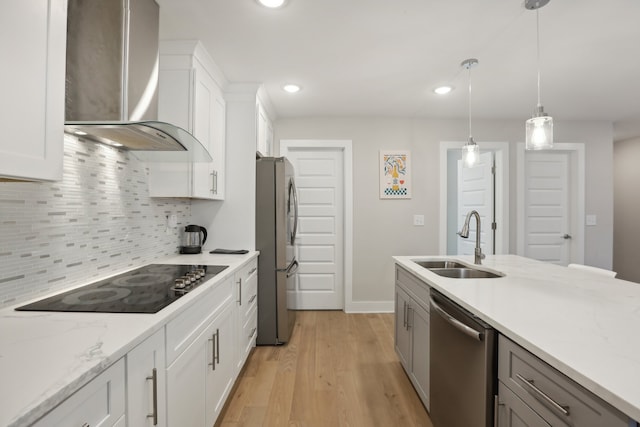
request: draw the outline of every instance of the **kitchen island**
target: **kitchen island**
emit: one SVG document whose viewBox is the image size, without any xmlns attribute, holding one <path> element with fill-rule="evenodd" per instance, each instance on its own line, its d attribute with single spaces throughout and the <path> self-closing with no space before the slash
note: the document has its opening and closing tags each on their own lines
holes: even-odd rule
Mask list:
<svg viewBox="0 0 640 427">
<path fill-rule="evenodd" d="M 443 277 L 415 263 L 420 260 L 453 259 L 473 265 L 473 258 L 466 256 L 436 257 L 420 256 L 394 256 L 396 264 L 490 325 L 502 334 L 634 420 L 640 419 L 640 340 L 637 336 L 640 326 L 640 284 L 610 278 L 579 270 L 563 267 L 513 255 L 487 256 L 480 267 L 504 273 L 504 278 L 459 279 Z"/>
<path fill-rule="evenodd" d="M 233 280 L 234 275 L 251 262 L 255 262 L 258 252 L 251 252 L 245 255 L 183 255 L 157 260 L 156 263 L 177 264 L 226 265 L 228 268 L 158 312 L 154 314 L 15 311 L 13 306 L 0 311 L 0 426 L 29 426 L 39 419 L 124 357 L 148 338 L 159 333 L 164 336 L 162 329 L 171 322 L 187 313 L 205 298 L 215 296 L 216 287 Z M 19 306 L 30 301 L 23 301 Z"/>
</svg>

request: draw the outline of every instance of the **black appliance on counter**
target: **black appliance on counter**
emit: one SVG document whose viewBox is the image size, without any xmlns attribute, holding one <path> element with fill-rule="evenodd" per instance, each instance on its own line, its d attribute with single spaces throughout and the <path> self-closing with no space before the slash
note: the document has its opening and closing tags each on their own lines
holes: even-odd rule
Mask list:
<svg viewBox="0 0 640 427">
<path fill-rule="evenodd" d="M 207 265 L 191 265 L 151 264 L 102 280 L 16 308 L 19 311 L 95 312 L 111 313 L 156 313 L 179 298 L 227 268 L 229 266 Z"/>
</svg>

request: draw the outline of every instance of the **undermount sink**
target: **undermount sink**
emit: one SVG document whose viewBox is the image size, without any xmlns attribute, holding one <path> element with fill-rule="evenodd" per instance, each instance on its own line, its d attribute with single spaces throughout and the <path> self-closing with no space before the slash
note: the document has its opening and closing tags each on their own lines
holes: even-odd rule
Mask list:
<svg viewBox="0 0 640 427">
<path fill-rule="evenodd" d="M 415 260 L 414 262 L 422 267 L 423 267 L 438 275 L 449 278 L 471 279 L 486 278 L 495 278 L 504 277 L 503 273 L 478 269 L 456 261 L 448 260 Z"/>
<path fill-rule="evenodd" d="M 439 260 L 433 260 L 431 261 L 414 261 L 419 265 L 425 268 L 430 269 L 434 269 L 443 268 L 447 269 L 464 268 L 469 268 L 465 265 L 455 261 Z"/>
<path fill-rule="evenodd" d="M 495 278 L 502 277 L 505 275 L 501 273 L 496 273 L 483 270 L 479 270 L 471 268 L 432 268 L 429 270 L 441 276 L 452 278 Z"/>
</svg>

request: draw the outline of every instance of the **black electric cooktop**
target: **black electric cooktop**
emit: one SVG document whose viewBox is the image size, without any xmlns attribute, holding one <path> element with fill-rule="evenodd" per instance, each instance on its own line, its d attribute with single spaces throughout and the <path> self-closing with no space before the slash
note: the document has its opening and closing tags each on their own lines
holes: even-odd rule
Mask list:
<svg viewBox="0 0 640 427">
<path fill-rule="evenodd" d="M 229 266 L 205 265 L 187 265 L 151 264 L 146 266 L 44 299 L 15 309 L 21 311 L 48 311 L 126 313 L 155 313 L 222 271 Z"/>
</svg>

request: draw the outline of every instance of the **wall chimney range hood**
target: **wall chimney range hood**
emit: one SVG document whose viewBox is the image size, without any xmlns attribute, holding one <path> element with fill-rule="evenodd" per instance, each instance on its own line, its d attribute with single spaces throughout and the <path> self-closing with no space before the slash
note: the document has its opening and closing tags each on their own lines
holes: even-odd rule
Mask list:
<svg viewBox="0 0 640 427">
<path fill-rule="evenodd" d="M 116 1 L 68 0 L 65 112 L 65 132 L 76 135 L 81 138 L 129 150 L 142 161 L 182 162 L 187 161 L 212 161 L 209 153 L 195 137 L 180 127 L 157 120 L 158 111 L 159 7 L 155 0 L 120 0 Z"/>
</svg>

